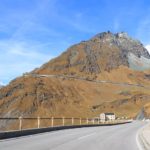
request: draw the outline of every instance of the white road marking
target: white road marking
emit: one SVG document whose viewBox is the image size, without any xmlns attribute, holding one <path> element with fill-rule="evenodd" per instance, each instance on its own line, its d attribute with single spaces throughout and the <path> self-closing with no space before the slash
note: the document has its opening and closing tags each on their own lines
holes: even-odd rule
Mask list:
<svg viewBox="0 0 150 150">
<path fill-rule="evenodd" d="M 94 135 L 97 133 L 91 133 L 93 134 L 89 134 L 78 138 L 78 140 L 84 139 Z"/>
<path fill-rule="evenodd" d="M 138 146 L 139 150 L 145 150 L 144 147 L 143 142 L 142 144 L 139 138 L 141 137 L 139 137 L 141 132 L 143 132 L 141 131 L 149 125 L 150 124 L 146 124 L 145 126 L 139 129 L 136 135 L 136 142 Z"/>
<path fill-rule="evenodd" d="M 139 150 L 143 150 L 143 147 L 139 139 L 139 133 L 137 133 L 136 136 L 136 142 L 139 149 Z"/>
</svg>

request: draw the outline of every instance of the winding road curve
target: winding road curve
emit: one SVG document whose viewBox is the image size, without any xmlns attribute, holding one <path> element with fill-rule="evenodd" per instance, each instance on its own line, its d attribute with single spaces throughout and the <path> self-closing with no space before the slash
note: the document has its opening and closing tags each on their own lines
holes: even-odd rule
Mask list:
<svg viewBox="0 0 150 150">
<path fill-rule="evenodd" d="M 107 80 L 96 80 L 88 79 L 83 77 L 79 77 L 66 75 L 50 75 L 42 74 L 44 75 L 40 74 L 25 74 L 24 77 L 32 76 L 33 77 L 38 77 L 36 78 L 40 77 L 43 78 L 41 77 L 46 78 L 63 78 L 70 79 L 79 80 L 91 82 L 98 83 L 100 84 L 101 83 L 107 84 L 105 83 L 110 84 L 112 84 L 120 86 L 127 86 L 138 87 L 148 89 L 150 89 L 150 88 L 149 86 L 145 86 L 141 84 L 135 84 L 123 82 L 122 83 L 120 82 L 115 82 Z"/>
<path fill-rule="evenodd" d="M 58 131 L 50 132 L 29 136 L 19 138 L 0 141 L 0 150 L 140 150 L 138 146 L 137 137 L 137 133 L 139 129 L 143 127 L 146 123 L 142 121 L 134 121 L 136 122 L 121 125 L 109 126 L 90 127 L 73 129 L 63 130 Z"/>
</svg>

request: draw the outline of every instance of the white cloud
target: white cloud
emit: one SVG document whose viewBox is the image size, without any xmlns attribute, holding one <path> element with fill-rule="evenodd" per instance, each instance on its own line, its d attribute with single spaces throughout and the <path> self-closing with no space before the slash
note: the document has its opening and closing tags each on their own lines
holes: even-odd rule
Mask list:
<svg viewBox="0 0 150 150">
<path fill-rule="evenodd" d="M 149 44 L 150 30 L 150 15 L 146 15 L 148 16 L 142 18 L 138 25 L 137 32 L 136 38 L 137 36 L 140 40 L 141 38 L 145 45 L 148 45 Z"/>
<path fill-rule="evenodd" d="M 27 9 L 27 11 L 24 7 L 19 11 L 13 9 L 5 12 L 4 17 L 0 17 L 0 31 L 7 35 L 6 37 L 0 39 L 0 81 L 7 83 L 14 78 L 21 75 L 22 73 L 30 71 L 36 67 L 38 67 L 52 58 L 59 52 L 65 49 L 69 45 L 69 41 L 61 31 L 54 27 L 53 26 L 53 22 L 59 24 L 63 24 L 79 31 L 85 32 L 87 33 L 92 32 L 88 25 L 89 21 L 84 21 L 84 14 L 81 12 L 74 13 L 73 17 L 69 17 L 65 14 L 60 13 L 57 6 L 60 2 L 56 0 L 44 0 L 43 2 L 39 1 L 36 1 L 36 5 L 34 5 L 33 9 Z M 57 53 L 53 52 L 57 49 Z M 51 20 L 48 23 L 47 20 Z M 52 23 L 52 28 L 51 26 Z"/>
<path fill-rule="evenodd" d="M 119 32 L 118 31 L 120 28 L 120 23 L 118 19 L 115 19 L 113 24 L 113 28 L 115 32 Z"/>
<path fill-rule="evenodd" d="M 41 51 L 41 47 L 43 50 L 44 46 L 43 44 L 29 46 L 31 45 L 29 43 L 12 40 L 5 41 L 0 41 L 0 53 L 1 51 L 0 60 L 0 81 L 6 83 L 13 79 L 14 78 L 21 75 L 25 72 L 28 72 L 36 68 L 37 67 L 39 67 L 44 63 L 48 61 L 53 57 L 50 53 L 42 52 Z"/>
<path fill-rule="evenodd" d="M 0 86 L 6 85 L 4 83 L 0 81 Z"/>
<path fill-rule="evenodd" d="M 148 51 L 150 55 L 150 44 L 148 45 L 145 46 L 145 47 Z"/>
</svg>

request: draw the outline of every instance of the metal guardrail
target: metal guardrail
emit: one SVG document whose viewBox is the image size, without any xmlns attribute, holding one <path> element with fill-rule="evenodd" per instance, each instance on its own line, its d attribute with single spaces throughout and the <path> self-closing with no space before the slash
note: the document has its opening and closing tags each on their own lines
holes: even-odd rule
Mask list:
<svg viewBox="0 0 150 150">
<path fill-rule="evenodd" d="M 66 126 L 68 126 L 72 125 L 70 126 L 79 125 L 90 125 L 107 124 L 114 124 L 126 122 L 130 121 L 128 120 L 107 120 L 109 121 L 100 120 L 100 118 L 81 118 L 71 117 L 73 118 L 60 117 L 56 118 L 58 117 L 18 117 L 20 118 L 15 117 L 13 118 L 9 117 L 7 118 L 0 118 L 0 124 L 2 120 L 3 121 L 14 121 L 18 124 L 18 128 L 15 130 L 21 130 L 28 129 L 23 125 L 28 121 L 29 121 L 28 124 L 30 124 L 32 120 L 33 122 L 34 120 L 35 126 L 31 128 L 29 129 L 31 129 L 47 127 Z M 47 121 L 49 125 L 43 126 L 42 124 L 45 120 Z"/>
</svg>

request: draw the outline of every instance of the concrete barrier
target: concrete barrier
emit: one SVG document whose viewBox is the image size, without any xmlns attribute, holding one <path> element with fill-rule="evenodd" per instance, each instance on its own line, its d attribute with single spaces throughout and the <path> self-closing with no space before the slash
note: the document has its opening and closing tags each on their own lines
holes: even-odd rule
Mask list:
<svg viewBox="0 0 150 150">
<path fill-rule="evenodd" d="M 90 127 L 105 126 L 110 126 L 123 124 L 130 123 L 132 122 L 121 122 L 123 123 L 109 124 L 97 124 L 93 125 L 95 124 L 91 125 L 82 125 L 66 126 L 62 126 L 50 127 L 46 128 L 32 129 L 18 131 L 4 132 L 0 132 L 0 140 L 5 139 L 14 138 L 23 136 L 32 135 L 40 133 L 55 131 L 60 130 L 68 129 L 79 128 Z"/>
</svg>

